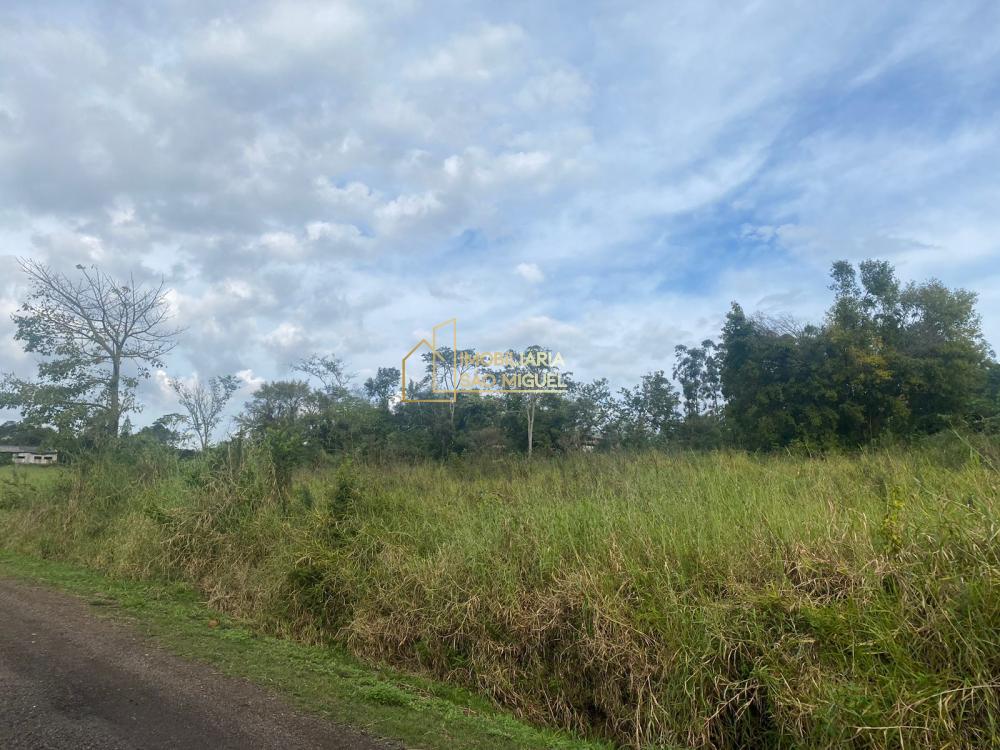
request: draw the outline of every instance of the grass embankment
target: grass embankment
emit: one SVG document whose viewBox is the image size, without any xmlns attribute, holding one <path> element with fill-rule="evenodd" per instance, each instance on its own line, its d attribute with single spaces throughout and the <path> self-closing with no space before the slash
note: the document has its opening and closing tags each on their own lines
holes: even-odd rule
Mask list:
<svg viewBox="0 0 1000 750">
<path fill-rule="evenodd" d="M 210 663 L 230 675 L 248 678 L 285 694 L 295 705 L 338 723 L 364 729 L 376 735 L 401 740 L 408 746 L 438 750 L 531 748 L 537 750 L 601 750 L 604 746 L 551 731 L 539 730 L 497 710 L 486 701 L 462 689 L 388 669 L 373 669 L 335 648 L 307 645 L 284 639 L 265 636 L 202 603 L 197 592 L 189 585 L 119 580 L 85 568 L 0 552 L 0 575 L 42 583 L 83 597 L 102 614 L 134 624 L 175 654 Z"/>
<path fill-rule="evenodd" d="M 820 459 L 707 455 L 580 456 L 532 464 L 360 467 L 299 475 L 290 494 L 276 492 L 269 462 L 261 456 L 219 457 L 209 463 L 177 464 L 148 456 L 89 464 L 42 488 L 7 484 L 0 545 L 27 553 L 79 562 L 126 578 L 189 581 L 217 608 L 277 635 L 341 644 L 358 656 L 472 688 L 531 720 L 636 746 L 985 747 L 1000 743 L 1000 474 L 997 448 L 955 445 Z"/>
</svg>

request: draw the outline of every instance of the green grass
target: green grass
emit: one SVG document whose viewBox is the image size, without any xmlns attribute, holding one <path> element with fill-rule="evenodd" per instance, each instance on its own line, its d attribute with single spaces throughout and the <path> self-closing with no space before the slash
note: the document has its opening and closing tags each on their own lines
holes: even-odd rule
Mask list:
<svg viewBox="0 0 1000 750">
<path fill-rule="evenodd" d="M 531 722 L 635 747 L 984 747 L 1000 745 L 1000 450 L 996 442 L 944 440 L 923 447 L 824 457 L 662 454 L 573 456 L 557 460 L 344 467 L 300 473 L 284 493 L 267 456 L 253 451 L 184 464 L 147 454 L 105 457 L 40 486 L 19 485 L 0 503 L 0 546 L 27 554 L 76 562 L 128 579 L 190 583 L 213 607 L 272 635 L 345 650 L 357 657 L 469 689 Z M 402 696 L 375 687 L 364 694 L 375 704 L 399 709 Z"/>
<path fill-rule="evenodd" d="M 60 466 L 42 466 L 18 465 L 11 463 L 0 463 L 0 482 L 8 482 L 18 480 L 24 480 L 36 485 L 44 485 L 55 481 L 64 474 L 65 468 Z"/>
<path fill-rule="evenodd" d="M 93 606 L 96 614 L 130 622 L 170 651 L 184 657 L 210 663 L 230 675 L 245 677 L 279 691 L 300 707 L 339 723 L 361 728 L 376 735 L 403 741 L 410 748 L 531 748 L 598 749 L 601 745 L 534 728 L 498 711 L 482 699 L 460 689 L 386 669 L 372 669 L 339 650 L 306 645 L 263 635 L 204 605 L 191 586 L 131 582 L 112 578 L 80 567 L 0 552 L 0 575 L 38 582 L 80 596 Z"/>
</svg>

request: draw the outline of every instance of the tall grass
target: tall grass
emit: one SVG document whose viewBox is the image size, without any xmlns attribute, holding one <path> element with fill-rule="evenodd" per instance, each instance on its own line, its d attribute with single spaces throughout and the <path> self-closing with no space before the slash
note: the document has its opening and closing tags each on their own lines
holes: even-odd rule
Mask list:
<svg viewBox="0 0 1000 750">
<path fill-rule="evenodd" d="M 532 720 L 602 736 L 631 747 L 984 747 L 1000 745 L 1000 450 L 956 442 L 922 448 L 820 458 L 707 455 L 584 455 L 534 462 L 352 466 L 300 472 L 290 490 L 281 487 L 266 454 L 252 450 L 185 464 L 152 456 L 102 457 L 31 492 L 22 486 L 0 505 L 0 543 L 21 551 L 72 560 L 126 576 L 176 578 L 195 582 L 215 605 L 279 634 L 313 641 L 342 643 L 359 655 L 475 688 Z"/>
</svg>

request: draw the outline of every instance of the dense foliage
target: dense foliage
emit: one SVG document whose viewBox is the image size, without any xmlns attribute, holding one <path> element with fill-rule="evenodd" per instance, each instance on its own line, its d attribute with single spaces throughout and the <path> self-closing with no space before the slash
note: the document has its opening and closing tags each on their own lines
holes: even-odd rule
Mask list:
<svg viewBox="0 0 1000 750">
<path fill-rule="evenodd" d="M 733 304 L 723 331 L 721 373 L 727 427 L 735 444 L 757 450 L 799 444 L 811 447 L 857 446 L 887 435 L 904 436 L 934 432 L 958 423 L 978 424 L 997 415 L 996 364 L 981 334 L 974 294 L 963 290 L 951 291 L 936 281 L 901 286 L 887 262 L 869 261 L 860 265 L 860 284 L 855 269 L 844 261 L 834 264 L 832 276 L 836 298 L 823 326 L 777 325 L 761 319 L 749 319 L 739 305 Z"/>
</svg>

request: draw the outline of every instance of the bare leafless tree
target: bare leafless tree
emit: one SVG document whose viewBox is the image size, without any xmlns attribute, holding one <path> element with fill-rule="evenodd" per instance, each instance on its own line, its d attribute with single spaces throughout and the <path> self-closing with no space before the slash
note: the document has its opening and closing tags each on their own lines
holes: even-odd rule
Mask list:
<svg viewBox="0 0 1000 750">
<path fill-rule="evenodd" d="M 171 386 L 177 395 L 180 403 L 188 413 L 187 422 L 198 439 L 203 451 L 210 445 L 212 435 L 221 420 L 226 405 L 239 386 L 238 377 L 231 375 L 211 378 L 207 384 L 197 381 L 194 385 L 189 386 L 178 380 L 171 381 Z"/>
<path fill-rule="evenodd" d="M 39 398 L 39 386 L 53 397 L 52 411 L 64 407 L 86 407 L 102 416 L 103 425 L 109 434 L 118 435 L 123 412 L 136 408 L 132 392 L 139 378 L 148 377 L 150 368 L 163 367 L 163 356 L 173 349 L 179 330 L 168 326 L 169 313 L 164 280 L 154 287 L 143 287 L 130 275 L 127 281 L 117 280 L 96 267 L 75 266 L 80 273 L 71 278 L 33 259 L 19 259 L 20 268 L 27 275 L 31 290 L 28 299 L 12 317 L 17 327 L 16 338 L 24 342 L 26 350 L 50 358 L 38 367 L 43 386 L 23 384 Z M 134 366 L 127 373 L 124 368 L 127 364 Z"/>
</svg>

